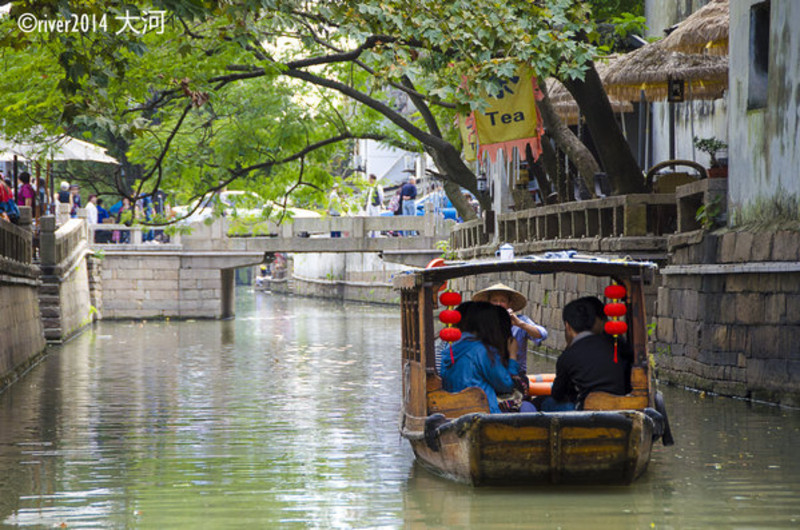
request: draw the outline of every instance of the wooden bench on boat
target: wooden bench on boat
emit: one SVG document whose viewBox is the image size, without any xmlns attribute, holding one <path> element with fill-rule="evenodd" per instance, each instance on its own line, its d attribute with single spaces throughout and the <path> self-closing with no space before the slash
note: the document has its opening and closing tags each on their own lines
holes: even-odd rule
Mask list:
<svg viewBox="0 0 800 530">
<path fill-rule="evenodd" d="M 469 413 L 490 413 L 488 399 L 484 391 L 476 387 L 471 387 L 457 393 L 448 392 L 442 388 L 442 379 L 436 374 L 427 376 L 427 407 L 428 415 L 440 413 L 450 420 Z"/>
<path fill-rule="evenodd" d="M 631 385 L 632 389 L 630 393 L 626 395 L 616 395 L 606 392 L 592 392 L 588 394 L 584 401 L 583 410 L 591 411 L 614 410 L 642 410 L 649 406 L 648 386 L 647 375 L 642 367 L 634 367 L 631 371 Z"/>
<path fill-rule="evenodd" d="M 474 412 L 489 413 L 489 404 L 485 393 L 477 387 L 471 387 L 457 393 L 452 393 L 442 389 L 442 379 L 437 374 L 429 374 L 426 381 L 427 389 L 427 411 L 429 415 L 439 413 L 450 419 Z M 647 375 L 642 367 L 634 367 L 631 371 L 631 392 L 626 395 L 616 395 L 606 392 L 591 392 L 584 401 L 583 410 L 592 411 L 615 410 L 641 410 L 649 406 L 648 399 L 648 388 Z"/>
</svg>

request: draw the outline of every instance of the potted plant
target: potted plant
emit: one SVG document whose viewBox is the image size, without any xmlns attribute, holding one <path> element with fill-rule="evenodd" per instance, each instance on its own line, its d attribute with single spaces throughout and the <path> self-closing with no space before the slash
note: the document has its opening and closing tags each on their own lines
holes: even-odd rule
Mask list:
<svg viewBox="0 0 800 530">
<path fill-rule="evenodd" d="M 705 138 L 699 138 L 695 136 L 693 139 L 694 145 L 697 149 L 707 153 L 710 158 L 710 166 L 708 170 L 708 174 L 709 178 L 722 178 L 727 177 L 727 143 L 720 140 L 715 137 Z"/>
</svg>

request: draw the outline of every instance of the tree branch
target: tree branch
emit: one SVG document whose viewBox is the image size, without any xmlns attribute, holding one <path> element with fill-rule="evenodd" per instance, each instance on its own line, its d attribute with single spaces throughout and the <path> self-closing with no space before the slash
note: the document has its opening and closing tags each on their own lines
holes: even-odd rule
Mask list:
<svg viewBox="0 0 800 530">
<path fill-rule="evenodd" d="M 449 144 L 441 138 L 437 137 L 422 130 L 413 125 L 410 121 L 398 112 L 392 109 L 385 104 L 343 83 L 322 77 L 300 70 L 292 68 L 283 72 L 284 75 L 295 78 L 320 86 L 335 90 L 377 111 L 423 144 L 436 149 L 445 149 Z"/>
</svg>

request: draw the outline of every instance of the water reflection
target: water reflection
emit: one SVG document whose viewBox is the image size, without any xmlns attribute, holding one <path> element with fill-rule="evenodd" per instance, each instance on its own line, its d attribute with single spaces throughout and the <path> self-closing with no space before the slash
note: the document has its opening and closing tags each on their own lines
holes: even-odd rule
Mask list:
<svg viewBox="0 0 800 530">
<path fill-rule="evenodd" d="M 396 434 L 399 406 L 399 317 L 396 308 L 275 296 L 240 291 L 236 321 L 104 323 L 63 346 L 0 397 L 0 524 L 16 526 L 215 528 L 241 527 L 410 528 L 596 527 L 651 528 L 795 526 L 800 519 L 800 462 L 794 455 L 800 427 L 799 413 L 665 388 L 677 444 L 670 448 L 656 447 L 649 471 L 631 487 L 471 488 L 439 479 L 415 465 L 408 445 Z"/>
</svg>

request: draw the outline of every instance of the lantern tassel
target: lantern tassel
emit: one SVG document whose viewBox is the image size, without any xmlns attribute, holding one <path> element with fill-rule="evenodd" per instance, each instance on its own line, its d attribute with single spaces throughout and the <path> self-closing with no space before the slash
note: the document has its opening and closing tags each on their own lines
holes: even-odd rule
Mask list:
<svg viewBox="0 0 800 530">
<path fill-rule="evenodd" d="M 452 345 L 452 341 L 449 346 L 451 362 L 452 366 L 453 365 L 455 364 L 453 350 Z"/>
<path fill-rule="evenodd" d="M 617 337 L 615 337 L 614 344 L 614 360 L 615 364 L 618 363 L 618 341 Z"/>
</svg>

